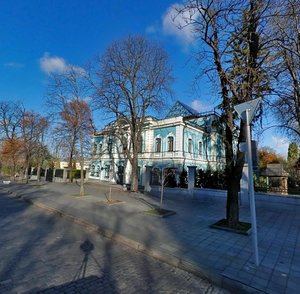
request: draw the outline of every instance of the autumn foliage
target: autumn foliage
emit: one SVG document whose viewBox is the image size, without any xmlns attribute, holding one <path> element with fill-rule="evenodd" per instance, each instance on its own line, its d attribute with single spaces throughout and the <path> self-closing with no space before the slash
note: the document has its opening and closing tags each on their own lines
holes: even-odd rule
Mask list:
<svg viewBox="0 0 300 294">
<path fill-rule="evenodd" d="M 263 149 L 259 149 L 259 166 L 261 169 L 265 169 L 267 166 L 267 164 L 275 163 L 279 163 L 279 161 L 280 161 L 278 156 L 274 150 L 270 148 L 261 148 Z"/>
<path fill-rule="evenodd" d="M 3 141 L 2 144 L 1 152 L 2 166 L 4 166 L 8 167 L 8 168 L 7 172 L 12 175 L 16 172 L 17 166 L 18 166 L 22 165 L 24 160 L 22 150 L 22 144 L 20 140 L 16 138 L 15 138 L 8 140 L 8 139 Z"/>
</svg>

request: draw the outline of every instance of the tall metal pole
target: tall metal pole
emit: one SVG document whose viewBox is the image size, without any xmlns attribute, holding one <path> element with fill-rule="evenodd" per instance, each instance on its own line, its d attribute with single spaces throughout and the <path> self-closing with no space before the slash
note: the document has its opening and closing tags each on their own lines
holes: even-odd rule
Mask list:
<svg viewBox="0 0 300 294">
<path fill-rule="evenodd" d="M 251 139 L 250 124 L 249 113 L 250 109 L 246 109 L 246 131 L 247 151 L 248 173 L 248 186 L 250 201 L 251 219 L 252 235 L 253 247 L 254 249 L 255 263 L 257 267 L 259 264 L 258 246 L 257 237 L 256 213 L 255 205 L 254 190 L 253 176 L 252 157 Z"/>
</svg>

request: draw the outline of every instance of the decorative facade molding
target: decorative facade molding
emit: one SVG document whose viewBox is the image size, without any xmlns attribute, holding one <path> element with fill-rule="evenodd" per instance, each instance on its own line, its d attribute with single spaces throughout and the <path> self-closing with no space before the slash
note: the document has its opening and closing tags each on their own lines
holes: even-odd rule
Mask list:
<svg viewBox="0 0 300 294">
<path fill-rule="evenodd" d="M 198 168 L 205 169 L 209 168 L 213 170 L 223 169 L 225 165 L 225 153 L 224 146 L 220 132 L 215 126 L 214 122 L 218 120 L 218 115 L 213 112 L 202 114 L 197 112 L 183 103 L 177 101 L 164 119 L 158 119 L 151 117 L 147 117 L 142 135 L 142 147 L 138 157 L 139 171 L 139 185 L 145 185 L 144 179 L 146 171 L 146 167 L 151 167 L 156 173 L 168 169 L 175 169 L 177 179 L 179 179 L 179 175 L 184 168 L 186 171 L 188 166 L 194 166 Z M 90 178 L 122 184 L 129 184 L 131 177 L 131 166 L 123 151 L 123 147 L 119 139 L 110 136 L 108 129 L 113 129 L 115 125 L 111 124 L 110 125 L 94 135 L 93 140 L 94 151 L 90 167 Z M 152 182 L 158 177 L 152 173 Z"/>
</svg>

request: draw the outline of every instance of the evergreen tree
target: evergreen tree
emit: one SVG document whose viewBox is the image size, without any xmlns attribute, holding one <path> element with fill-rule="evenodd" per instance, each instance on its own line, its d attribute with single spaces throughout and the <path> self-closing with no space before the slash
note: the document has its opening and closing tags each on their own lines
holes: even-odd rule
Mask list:
<svg viewBox="0 0 300 294">
<path fill-rule="evenodd" d="M 288 150 L 288 154 L 287 156 L 288 162 L 293 163 L 294 163 L 298 160 L 299 156 L 299 152 L 298 145 L 294 142 L 293 142 L 289 144 Z"/>
</svg>

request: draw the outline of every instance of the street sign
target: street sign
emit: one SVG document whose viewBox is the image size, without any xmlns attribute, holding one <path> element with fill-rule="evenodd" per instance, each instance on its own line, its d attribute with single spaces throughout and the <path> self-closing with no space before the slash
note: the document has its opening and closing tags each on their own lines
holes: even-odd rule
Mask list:
<svg viewBox="0 0 300 294">
<path fill-rule="evenodd" d="M 254 115 L 258 108 L 261 102 L 261 98 L 259 98 L 239 104 L 234 107 L 234 108 L 241 118 L 245 121 L 246 121 L 246 111 L 248 108 L 249 112 L 249 116 L 248 118 L 250 124 L 253 119 Z"/>
<path fill-rule="evenodd" d="M 255 204 L 254 186 L 253 177 L 252 155 L 251 142 L 251 136 L 250 125 L 255 113 L 257 110 L 261 102 L 261 97 L 253 100 L 236 105 L 234 108 L 246 125 L 246 144 L 247 148 L 245 148 L 245 145 L 239 145 L 243 151 L 246 149 L 247 158 L 248 166 L 248 190 L 250 203 L 251 217 L 252 237 L 253 243 L 255 264 L 258 266 L 259 262 L 258 246 L 257 235 L 256 213 Z"/>
</svg>

